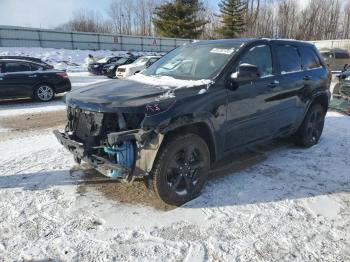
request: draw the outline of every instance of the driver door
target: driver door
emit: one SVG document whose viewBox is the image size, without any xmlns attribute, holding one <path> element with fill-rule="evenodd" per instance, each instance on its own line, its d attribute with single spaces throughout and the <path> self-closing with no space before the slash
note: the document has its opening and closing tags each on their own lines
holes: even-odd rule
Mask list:
<svg viewBox="0 0 350 262">
<path fill-rule="evenodd" d="M 254 65 L 258 67 L 260 76 L 257 80 L 241 82 L 237 81 L 237 90 L 228 90 L 226 130 L 225 143 L 225 150 L 228 151 L 269 137 L 275 123 L 275 116 L 276 110 L 269 102 L 269 97 L 273 96 L 275 88 L 278 88 L 279 82 L 279 76 L 275 75 L 275 66 L 272 52 L 269 44 L 263 44 L 261 45 L 253 46 L 242 55 L 237 65 L 232 72 L 238 72 L 239 65 L 244 64 Z"/>
</svg>

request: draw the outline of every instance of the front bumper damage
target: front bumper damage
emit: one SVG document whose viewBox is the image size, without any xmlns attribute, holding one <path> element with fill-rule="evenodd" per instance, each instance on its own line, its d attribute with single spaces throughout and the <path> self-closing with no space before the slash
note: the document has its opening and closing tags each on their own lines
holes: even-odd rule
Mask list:
<svg viewBox="0 0 350 262">
<path fill-rule="evenodd" d="M 135 177 L 140 177 L 147 176 L 152 169 L 154 161 L 164 136 L 162 134 L 158 134 L 152 130 L 146 131 L 142 129 L 131 130 L 111 133 L 107 135 L 108 144 L 112 145 L 127 141 L 132 141 L 135 145 L 135 162 L 132 168 L 126 167 L 114 162 L 107 158 L 96 154 L 91 153 L 95 149 L 101 149 L 103 146 L 97 146 L 90 148 L 85 144 L 77 141 L 73 139 L 69 132 L 61 132 L 55 129 L 54 134 L 60 143 L 74 155 L 75 159 L 83 160 L 89 164 L 104 175 L 109 176 L 111 170 L 115 170 L 121 175 L 116 178 L 118 178 L 130 180 Z"/>
</svg>

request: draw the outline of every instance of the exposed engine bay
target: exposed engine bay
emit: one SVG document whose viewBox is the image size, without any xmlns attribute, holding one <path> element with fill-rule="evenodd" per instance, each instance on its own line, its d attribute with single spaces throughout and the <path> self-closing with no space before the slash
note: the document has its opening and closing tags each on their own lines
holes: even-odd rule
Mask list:
<svg viewBox="0 0 350 262">
<path fill-rule="evenodd" d="M 153 162 L 163 136 L 152 130 L 145 131 L 140 127 L 145 116 L 144 114 L 118 113 L 104 113 L 85 110 L 78 108 L 68 107 L 67 112 L 68 123 L 63 134 L 56 130 L 54 133 L 58 139 L 68 150 L 74 154 L 75 160 L 79 163 L 83 160 L 89 163 L 100 172 L 105 175 L 114 178 L 130 179 L 136 176 L 146 176 L 151 169 L 149 166 Z M 147 153 L 147 156 L 140 156 Z"/>
</svg>

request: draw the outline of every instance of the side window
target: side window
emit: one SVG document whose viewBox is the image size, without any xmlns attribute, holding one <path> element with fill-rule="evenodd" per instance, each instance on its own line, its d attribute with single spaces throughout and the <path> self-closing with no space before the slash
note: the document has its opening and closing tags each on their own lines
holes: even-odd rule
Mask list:
<svg viewBox="0 0 350 262">
<path fill-rule="evenodd" d="M 335 55 L 335 59 L 349 59 L 350 57 L 348 52 L 337 52 L 336 50 Z"/>
<path fill-rule="evenodd" d="M 245 53 L 239 63 L 239 65 L 244 64 L 249 64 L 257 66 L 259 70 L 260 74 L 261 77 L 265 77 L 273 74 L 273 70 L 272 55 L 270 47 L 266 45 L 259 45 L 261 46 L 257 46 L 253 47 Z"/>
<path fill-rule="evenodd" d="M 31 64 L 31 71 L 42 71 L 44 68 L 42 66 L 34 64 Z"/>
<path fill-rule="evenodd" d="M 3 63 L 0 63 L 0 74 L 4 72 L 4 67 Z"/>
<path fill-rule="evenodd" d="M 297 49 L 295 47 L 287 45 L 282 45 L 284 46 L 277 46 L 277 52 L 280 65 L 281 74 L 285 74 L 287 73 L 301 71 L 302 68 L 301 63 L 301 59 Z"/>
<path fill-rule="evenodd" d="M 321 66 L 320 61 L 318 57 L 315 53 L 311 48 L 304 47 L 300 47 L 299 49 L 301 56 L 303 68 L 305 70 L 311 69 L 318 68 Z"/>
<path fill-rule="evenodd" d="M 18 72 L 31 71 L 30 65 L 28 63 L 22 62 L 8 62 L 6 63 L 5 72 L 7 73 Z"/>
</svg>

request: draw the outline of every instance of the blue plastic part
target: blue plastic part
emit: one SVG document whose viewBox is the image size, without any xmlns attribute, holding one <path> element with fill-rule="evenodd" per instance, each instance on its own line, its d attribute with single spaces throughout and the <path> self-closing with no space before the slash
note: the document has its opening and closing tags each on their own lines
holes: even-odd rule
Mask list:
<svg viewBox="0 0 350 262">
<path fill-rule="evenodd" d="M 134 144 L 133 143 L 129 141 L 125 141 L 119 145 L 115 145 L 111 147 L 105 147 L 104 150 L 110 157 L 110 158 L 114 158 L 116 163 L 124 167 L 131 168 L 132 168 L 135 160 Z M 120 178 L 123 176 L 122 175 L 119 171 L 115 170 L 111 170 L 108 175 L 113 178 Z"/>
</svg>

